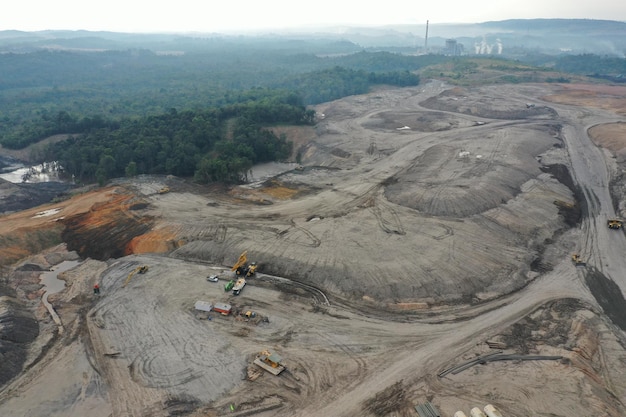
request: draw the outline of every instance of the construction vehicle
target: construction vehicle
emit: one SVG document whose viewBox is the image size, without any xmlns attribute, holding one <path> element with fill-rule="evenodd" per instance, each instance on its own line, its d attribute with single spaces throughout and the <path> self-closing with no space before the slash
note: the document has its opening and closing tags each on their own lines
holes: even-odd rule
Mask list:
<svg viewBox="0 0 626 417">
<path fill-rule="evenodd" d="M 255 261 L 249 264 L 247 262 L 247 251 L 244 251 L 240 256 L 238 260 L 235 265 L 230 269 L 238 275 L 242 275 L 246 277 L 252 277 L 256 272 L 258 266 Z"/>
<path fill-rule="evenodd" d="M 235 282 L 235 280 L 230 279 L 225 285 L 224 288 L 225 292 L 227 292 L 234 288 Z"/>
<path fill-rule="evenodd" d="M 573 254 L 572 257 L 572 261 L 575 265 L 576 266 L 585 266 L 586 264 L 578 254 Z"/>
<path fill-rule="evenodd" d="M 230 270 L 234 272 L 238 275 L 243 275 L 246 267 L 247 267 L 247 251 L 244 251 L 240 256 L 238 260 L 235 264 Z"/>
<path fill-rule="evenodd" d="M 242 290 L 245 286 L 246 285 L 246 281 L 245 278 L 241 277 L 243 278 L 239 278 L 235 283 L 232 289 L 233 291 L 233 295 L 239 295 Z"/>
<path fill-rule="evenodd" d="M 257 262 L 252 262 L 251 264 L 246 266 L 244 270 L 244 274 L 246 277 L 250 277 L 254 275 L 258 266 L 256 263 Z"/>
<path fill-rule="evenodd" d="M 166 186 L 162 187 L 162 188 L 158 190 L 158 194 L 164 194 L 169 192 L 170 191 L 169 187 Z"/>
<path fill-rule="evenodd" d="M 137 273 L 143 274 L 147 272 L 148 270 L 148 266 L 146 265 L 136 267 L 133 271 L 132 270 L 129 274 L 123 286 L 124 287 L 129 283 L 133 275 Z"/>
<path fill-rule="evenodd" d="M 253 363 L 255 364 L 276 376 L 280 374 L 286 368 L 282 363 L 282 358 L 278 355 L 267 350 L 266 350 L 258 354 Z"/>
<path fill-rule="evenodd" d="M 248 310 L 243 314 L 244 316 L 245 317 L 249 319 L 251 318 L 255 318 L 256 317 L 256 313 L 252 311 Z"/>
<path fill-rule="evenodd" d="M 615 229 L 617 230 L 622 228 L 623 227 L 623 223 L 621 220 L 615 219 L 610 219 L 608 220 L 607 221 L 607 225 L 609 229 Z"/>
</svg>

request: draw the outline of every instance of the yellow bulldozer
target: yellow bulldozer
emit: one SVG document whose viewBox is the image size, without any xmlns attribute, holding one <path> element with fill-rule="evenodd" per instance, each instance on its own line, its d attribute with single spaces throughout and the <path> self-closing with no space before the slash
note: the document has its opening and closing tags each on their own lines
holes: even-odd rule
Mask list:
<svg viewBox="0 0 626 417">
<path fill-rule="evenodd" d="M 610 219 L 608 220 L 607 221 L 607 225 L 609 229 L 615 229 L 617 230 L 622 228 L 623 227 L 623 223 L 622 220 L 614 219 Z"/>
</svg>

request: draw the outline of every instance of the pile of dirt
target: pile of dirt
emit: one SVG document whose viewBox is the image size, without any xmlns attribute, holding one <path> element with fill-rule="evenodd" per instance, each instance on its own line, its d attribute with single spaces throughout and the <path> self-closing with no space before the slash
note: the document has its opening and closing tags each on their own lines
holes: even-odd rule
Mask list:
<svg viewBox="0 0 626 417">
<path fill-rule="evenodd" d="M 521 185 L 541 173 L 541 165 L 535 157 L 553 147 L 558 142 L 545 127 L 526 127 L 504 128 L 488 139 L 478 132 L 474 134 L 468 132 L 464 139 L 443 145 L 434 145 L 417 157 L 409 168 L 394 177 L 395 182 L 385 187 L 385 195 L 389 201 L 435 216 L 466 217 L 484 212 L 512 199 L 521 192 Z M 490 146 L 491 150 L 484 154 L 481 150 L 485 146 Z M 515 162 L 511 164 L 511 155 L 514 155 Z"/>
<path fill-rule="evenodd" d="M 121 191 L 107 202 L 94 205 L 89 212 L 79 214 L 60 220 L 65 227 L 62 234 L 63 241 L 67 244 L 68 250 L 77 252 L 81 257 L 102 260 L 106 260 L 110 258 L 118 258 L 132 253 L 133 248 L 130 242 L 135 238 L 149 232 L 154 224 L 154 219 L 149 216 L 141 216 L 140 211 L 130 209 L 138 203 L 133 194 Z M 136 246 L 141 245 L 137 241 Z"/>
<path fill-rule="evenodd" d="M 478 88 L 466 89 L 458 87 L 446 91 L 438 95 L 425 100 L 420 103 L 423 107 L 443 111 L 447 111 L 470 115 L 476 117 L 496 119 L 543 119 L 545 118 L 550 119 L 557 116 L 555 110 L 546 106 L 527 105 L 527 103 L 521 102 L 516 102 L 505 96 L 494 96 L 492 87 L 489 87 L 490 94 L 483 94 L 484 88 Z"/>
</svg>

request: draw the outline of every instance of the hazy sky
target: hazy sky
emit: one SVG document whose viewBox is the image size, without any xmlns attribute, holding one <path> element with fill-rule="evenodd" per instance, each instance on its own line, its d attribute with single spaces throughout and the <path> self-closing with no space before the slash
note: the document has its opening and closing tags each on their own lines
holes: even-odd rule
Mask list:
<svg viewBox="0 0 626 417">
<path fill-rule="evenodd" d="M 12 29 L 29 31 L 50 29 L 89 30 L 103 30 L 121 32 L 222 32 L 280 28 L 303 28 L 336 25 L 424 24 L 428 20 L 432 23 L 471 23 L 518 18 L 581 18 L 626 21 L 626 0 L 596 0 L 584 2 L 573 0 L 506 0 L 498 2 L 483 0 L 464 1 L 458 0 L 387 0 L 377 1 L 315 0 L 311 1 L 263 0 L 132 0 L 4 0 L 0 18 L 0 30 Z"/>
</svg>

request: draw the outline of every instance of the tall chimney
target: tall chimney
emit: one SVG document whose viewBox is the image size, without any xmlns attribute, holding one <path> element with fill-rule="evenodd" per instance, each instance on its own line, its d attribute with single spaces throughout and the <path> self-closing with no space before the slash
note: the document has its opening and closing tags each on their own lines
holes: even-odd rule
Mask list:
<svg viewBox="0 0 626 417">
<path fill-rule="evenodd" d="M 427 20 L 426 24 L 426 28 L 425 41 L 424 48 L 425 52 L 427 52 L 428 38 L 428 29 L 429 21 Z"/>
</svg>

